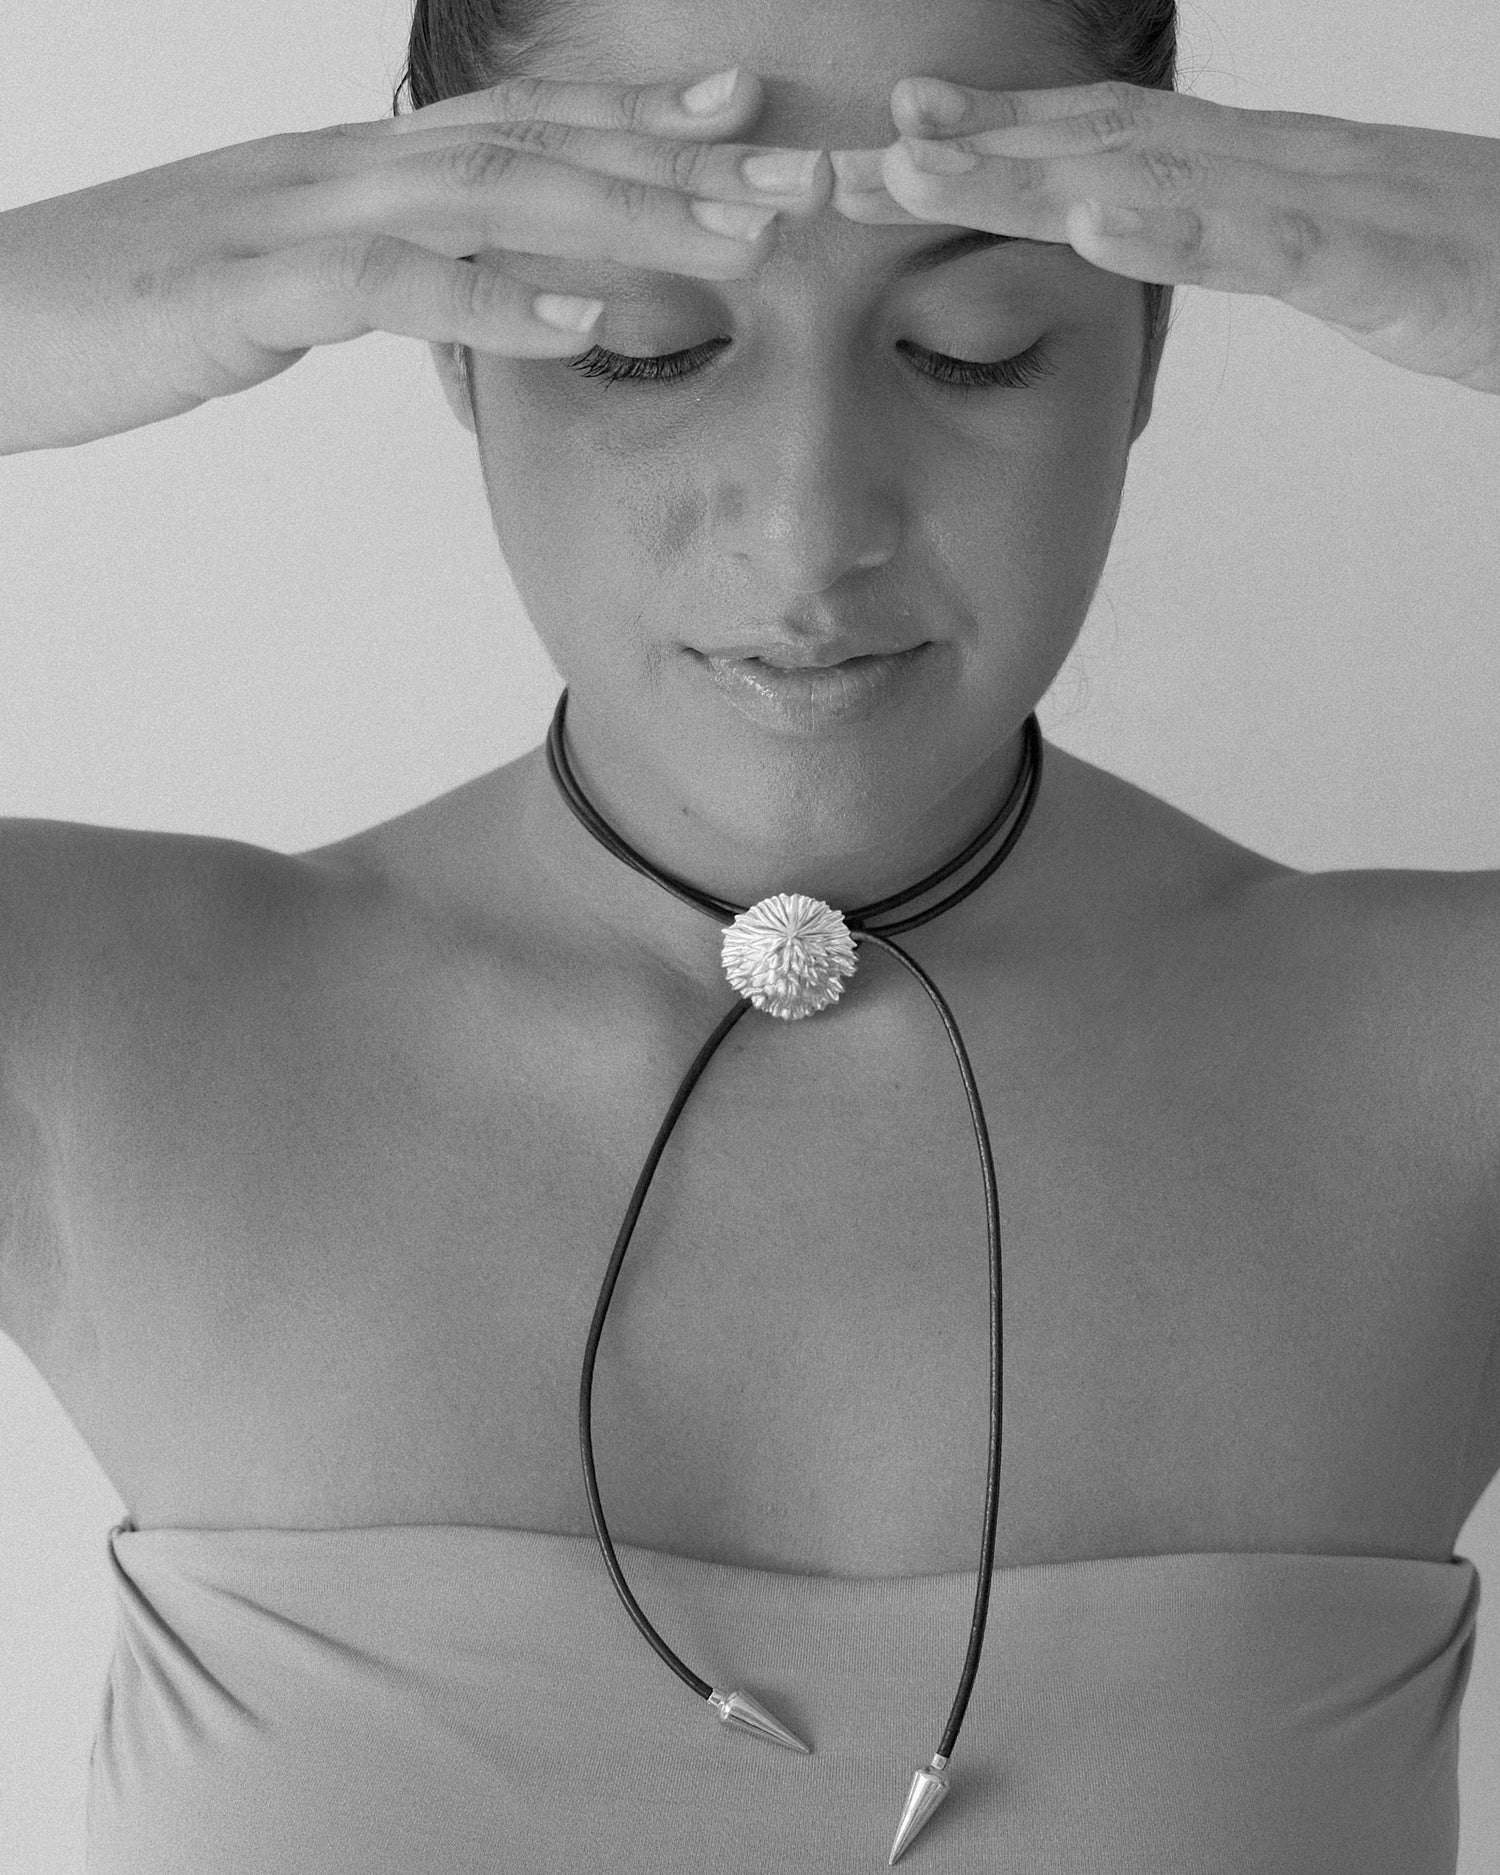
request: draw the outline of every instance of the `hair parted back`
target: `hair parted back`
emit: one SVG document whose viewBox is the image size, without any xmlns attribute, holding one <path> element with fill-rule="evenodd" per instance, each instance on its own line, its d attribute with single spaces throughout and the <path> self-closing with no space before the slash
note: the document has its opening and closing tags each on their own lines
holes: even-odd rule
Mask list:
<svg viewBox="0 0 1500 1875">
<path fill-rule="evenodd" d="M 566 36 L 573 0 L 416 0 L 406 62 L 393 95 L 393 115 L 401 115 L 403 92 L 411 110 L 486 87 L 524 69 L 528 58 L 550 49 Z M 1170 90 L 1176 88 L 1178 49 L 1178 0 L 1036 0 L 1048 15 L 1048 28 L 1062 56 L 1077 66 L 1082 82 L 1113 80 L 1147 88 Z M 1153 344 L 1164 337 L 1169 303 L 1167 288 L 1144 282 L 1148 333 Z"/>
</svg>

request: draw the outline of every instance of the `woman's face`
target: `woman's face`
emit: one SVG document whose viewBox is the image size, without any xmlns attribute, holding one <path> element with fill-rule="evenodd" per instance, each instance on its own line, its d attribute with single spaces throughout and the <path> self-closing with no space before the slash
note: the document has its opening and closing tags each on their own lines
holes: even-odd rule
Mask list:
<svg viewBox="0 0 1500 1875">
<path fill-rule="evenodd" d="M 697 877 L 753 889 L 762 857 L 785 889 L 824 855 L 879 854 L 914 878 L 936 863 L 949 817 L 955 844 L 986 817 L 1015 764 L 1020 724 L 1050 683 L 1080 629 L 1107 556 L 1130 446 L 1150 410 L 1142 372 L 1145 319 L 1141 284 L 1094 268 L 1066 246 L 1017 242 L 940 257 L 956 230 L 943 224 L 855 225 L 830 208 L 805 221 L 783 220 L 772 254 L 754 278 L 719 283 L 536 256 L 506 262 L 536 285 L 606 300 L 590 342 L 619 353 L 663 355 L 720 342 L 696 371 L 669 382 L 606 381 L 561 362 L 474 355 L 474 404 L 481 458 L 499 543 L 538 633 L 569 689 L 569 735 L 584 781 L 629 834 L 677 824 L 702 850 Z M 888 95 L 897 78 L 925 72 L 995 89 L 1087 81 L 1049 49 L 1034 8 L 993 0 L 644 0 L 590 0 L 568 45 L 536 69 L 561 77 L 684 81 L 738 63 L 765 81 L 766 107 L 749 140 L 828 149 L 880 147 L 893 138 Z M 838 657 L 926 646 L 874 709 L 842 715 L 758 711 L 753 692 L 740 704 L 713 681 L 705 657 L 722 651 L 833 642 Z M 933 380 L 909 346 L 970 361 L 1028 358 L 1040 373 L 1025 385 L 969 388 Z"/>
</svg>

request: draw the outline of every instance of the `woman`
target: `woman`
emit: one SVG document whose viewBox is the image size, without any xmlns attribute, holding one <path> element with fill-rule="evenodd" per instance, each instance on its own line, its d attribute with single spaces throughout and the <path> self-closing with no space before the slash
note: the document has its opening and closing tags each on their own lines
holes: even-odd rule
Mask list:
<svg viewBox="0 0 1500 1875">
<path fill-rule="evenodd" d="M 162 418 L 282 371 L 309 347 L 377 327 L 429 338 L 454 412 L 475 433 L 501 547 L 568 693 L 556 747 L 313 854 L 16 822 L 4 828 L 3 1153 L 13 1191 L 3 1317 L 97 1452 L 132 1513 L 111 1542 L 123 1623 L 92 1771 L 96 1870 L 859 1869 L 883 1865 L 909 1786 L 950 1719 L 990 1508 L 997 1571 L 946 1803 L 900 1846 L 912 1868 L 1452 1871 L 1457 1721 L 1478 1589 L 1453 1540 L 1500 1461 L 1493 1159 L 1498 892 L 1491 876 L 1293 873 L 1055 749 L 1039 770 L 1025 724 L 1080 629 L 1107 553 L 1130 451 L 1150 415 L 1170 284 L 1274 294 L 1403 368 L 1500 390 L 1500 145 L 1485 138 L 1228 110 L 1172 95 L 1170 7 L 654 6 L 503 17 L 418 9 L 408 118 L 244 145 L 0 217 L 8 306 L 0 437 L 10 450 L 71 444 Z M 986 1190 L 955 1052 L 922 986 L 878 943 L 807 1020 L 735 1023 L 675 1120 L 599 1342 L 590 1420 L 600 1496 L 627 1584 L 665 1644 L 718 1692 L 745 1688 L 813 1749 L 807 1757 L 721 1727 L 633 1630 L 604 1561 L 575 1440 L 580 1364 L 626 1204 L 686 1070 L 734 1004 L 715 920 L 612 852 L 565 796 L 566 776 L 648 866 L 734 906 L 795 893 L 854 911 L 932 877 L 1022 788 L 1032 810 L 999 869 L 903 941 L 956 1017 L 993 1146 L 1004 1235 L 1003 1464 L 992 1506 Z M 1090 205 L 1145 214 L 1137 234 L 1106 233 Z"/>
</svg>

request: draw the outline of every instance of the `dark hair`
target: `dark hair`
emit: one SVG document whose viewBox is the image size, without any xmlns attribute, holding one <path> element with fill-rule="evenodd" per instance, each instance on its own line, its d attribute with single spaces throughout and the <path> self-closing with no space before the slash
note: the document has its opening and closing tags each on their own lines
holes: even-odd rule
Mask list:
<svg viewBox="0 0 1500 1875">
<path fill-rule="evenodd" d="M 406 63 L 393 96 L 393 114 L 400 115 L 402 93 L 406 91 L 411 109 L 484 88 L 522 66 L 528 57 L 554 47 L 568 32 L 570 0 L 416 0 Z M 1077 66 L 1082 81 L 1112 80 L 1149 88 L 1173 90 L 1177 82 L 1177 0 L 1050 0 L 1048 28 L 1062 56 Z M 1144 283 L 1149 350 L 1165 337 L 1171 290 L 1155 283 Z"/>
<path fill-rule="evenodd" d="M 1178 48 L 1178 10 L 1176 0 L 1052 0 L 1048 27 L 1063 57 L 1076 64 L 1084 81 L 1112 80 L 1146 88 L 1172 90 L 1176 88 Z M 1148 352 L 1165 338 L 1171 303 L 1171 289 L 1158 283 L 1144 282 Z"/>
</svg>

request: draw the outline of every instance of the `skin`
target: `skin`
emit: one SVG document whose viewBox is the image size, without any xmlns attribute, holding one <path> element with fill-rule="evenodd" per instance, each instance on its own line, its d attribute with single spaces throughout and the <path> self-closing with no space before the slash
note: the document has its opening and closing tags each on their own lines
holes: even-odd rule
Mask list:
<svg viewBox="0 0 1500 1875">
<path fill-rule="evenodd" d="M 1142 289 L 1061 245 L 1016 242 L 901 280 L 897 264 L 953 233 L 943 226 L 858 227 L 830 208 L 781 225 L 770 260 L 749 280 L 707 282 L 541 258 L 507 263 L 538 286 L 606 299 L 595 342 L 622 353 L 663 353 L 728 335 L 734 351 L 678 385 L 602 384 L 556 363 L 476 356 L 472 406 L 448 348 L 432 348 L 452 406 L 477 439 L 497 537 L 541 639 L 569 685 L 569 746 L 592 798 L 661 864 L 744 903 L 778 888 L 857 902 L 920 877 L 986 819 L 1017 766 L 1020 724 L 1049 685 L 1079 632 L 1108 552 L 1131 446 L 1147 423 L 1160 349 L 1145 356 Z M 841 4 L 802 10 L 764 3 L 717 21 L 693 5 L 637 5 L 610 34 L 635 81 L 759 53 L 768 102 L 750 136 L 767 144 L 851 149 L 889 136 L 890 86 L 915 65 L 1001 86 L 1067 78 L 1024 11 L 966 2 L 931 12 Z M 826 628 L 833 621 L 872 649 L 936 643 L 927 682 L 877 718 L 806 739 L 747 725 L 707 684 L 690 653 Z M 901 338 L 968 359 L 1014 357 L 1045 336 L 1055 374 L 1028 388 L 960 390 L 926 381 L 895 348 Z M 584 76 L 598 57 L 587 33 L 544 68 L 550 76 Z"/>
<path fill-rule="evenodd" d="M 536 751 L 404 816 L 306 856 L 85 829 L 17 834 L 6 858 L 35 952 L 0 1152 L 31 1204 L 5 1317 L 144 1528 L 474 1523 L 587 1535 L 575 1433 L 577 1368 L 604 1256 L 661 1111 L 726 1002 L 714 925 L 613 859 L 572 821 Z M 1500 1460 L 1493 1149 L 1500 912 L 1491 876 L 1291 873 L 1099 770 L 1054 750 L 1026 838 L 990 885 L 908 940 L 962 1022 L 1001 1171 L 1008 1342 L 1000 1562 L 1243 1549 L 1443 1557 Z M 1005 248 L 896 284 L 894 262 L 951 230 L 814 214 L 785 223 L 763 268 L 728 281 L 607 281 L 575 264 L 534 263 L 539 285 L 606 292 L 605 345 L 647 352 L 727 333 L 734 349 L 678 387 L 601 386 L 552 361 L 479 357 L 472 410 L 446 349 L 437 362 L 458 417 L 474 426 L 499 540 L 543 641 L 570 686 L 574 765 L 608 818 L 661 864 L 741 902 L 788 888 L 853 903 L 919 878 L 962 843 L 1010 782 L 1020 726 L 1070 649 L 1105 561 L 1130 450 L 1151 412 L 1140 286 L 1063 248 Z M 973 1568 L 989 1403 L 974 1151 L 946 1041 L 906 977 L 874 958 L 838 1008 L 807 1024 L 741 1023 L 682 1116 L 618 1296 L 597 1375 L 597 1455 L 616 1540 L 761 1567 L 872 1575 Z M 888 143 L 890 86 L 919 71 L 1000 87 L 1068 82 L 1027 12 L 957 0 L 907 9 L 771 0 L 720 11 L 637 1 L 556 54 L 556 73 L 685 78 L 741 62 L 768 87 L 756 139 L 829 151 Z M 825 620 L 935 640 L 927 684 L 880 718 L 811 739 L 752 731 L 691 669 L 687 651 Z M 897 339 L 985 359 L 1047 336 L 1057 372 L 1029 389 L 947 394 L 913 376 Z"/>
</svg>

